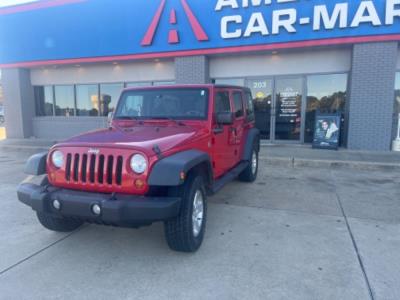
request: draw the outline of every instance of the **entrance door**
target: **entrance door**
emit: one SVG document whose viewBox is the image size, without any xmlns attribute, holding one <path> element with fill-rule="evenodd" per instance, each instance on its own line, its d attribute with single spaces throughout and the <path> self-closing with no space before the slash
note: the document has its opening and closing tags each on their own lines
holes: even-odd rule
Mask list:
<svg viewBox="0 0 400 300">
<path fill-rule="evenodd" d="M 261 137 L 262 139 L 271 140 L 272 138 L 272 132 L 271 130 L 272 122 L 271 118 L 273 114 L 273 79 L 252 79 L 248 81 L 248 85 L 252 92 L 255 114 L 256 127 L 260 130 Z"/>
<path fill-rule="evenodd" d="M 293 78 L 277 78 L 275 84 L 275 127 L 275 134 L 274 136 L 275 140 L 290 141 L 294 141 L 301 142 L 302 133 L 302 99 L 303 81 L 301 77 L 297 77 Z"/>
<path fill-rule="evenodd" d="M 302 117 L 304 108 L 302 103 L 303 87 L 303 78 L 299 77 L 281 78 L 279 77 L 274 79 L 251 79 L 247 81 L 248 85 L 252 91 L 254 102 L 256 123 L 256 127 L 260 130 L 262 139 L 270 140 L 272 142 L 276 141 L 295 142 L 303 142 L 303 136 L 302 131 L 304 121 Z"/>
</svg>

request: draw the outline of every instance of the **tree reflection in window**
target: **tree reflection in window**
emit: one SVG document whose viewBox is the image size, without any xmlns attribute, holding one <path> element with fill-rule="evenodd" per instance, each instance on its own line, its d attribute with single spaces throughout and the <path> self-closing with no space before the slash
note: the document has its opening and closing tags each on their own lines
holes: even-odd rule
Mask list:
<svg viewBox="0 0 400 300">
<path fill-rule="evenodd" d="M 344 134 L 344 122 L 346 106 L 347 88 L 347 74 L 329 74 L 327 75 L 313 75 L 307 77 L 307 103 L 305 129 L 305 142 L 309 143 L 313 141 L 315 123 L 315 119 L 317 111 L 324 113 L 341 113 L 342 117 L 341 132 L 340 145 L 344 145 L 346 140 Z"/>
</svg>

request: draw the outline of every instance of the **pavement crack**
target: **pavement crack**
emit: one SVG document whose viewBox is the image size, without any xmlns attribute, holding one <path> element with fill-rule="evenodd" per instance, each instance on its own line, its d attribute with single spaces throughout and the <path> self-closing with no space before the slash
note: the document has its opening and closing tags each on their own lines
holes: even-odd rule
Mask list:
<svg viewBox="0 0 400 300">
<path fill-rule="evenodd" d="M 81 231 L 87 227 L 89 226 L 82 226 L 82 227 L 68 234 L 60 239 L 37 251 L 21 260 L 8 267 L 0 272 L 0 276 L 1 276 L 7 272 L 18 266 L 32 258 L 40 254 L 50 248 L 60 243 L 68 238 L 73 235 Z"/>
<path fill-rule="evenodd" d="M 345 223 L 355 251 L 365 282 L 367 286 L 368 290 L 371 300 L 375 300 L 375 296 L 366 271 L 361 255 L 357 244 L 354 236 L 349 222 L 342 203 L 341 198 L 339 195 L 335 185 L 335 194 L 338 204 L 343 216 Z"/>
</svg>

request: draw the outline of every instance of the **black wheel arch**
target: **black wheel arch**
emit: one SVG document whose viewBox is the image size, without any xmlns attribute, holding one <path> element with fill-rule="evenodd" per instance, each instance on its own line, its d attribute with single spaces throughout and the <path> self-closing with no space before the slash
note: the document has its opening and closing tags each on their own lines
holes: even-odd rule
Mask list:
<svg viewBox="0 0 400 300">
<path fill-rule="evenodd" d="M 245 143 L 244 148 L 242 160 L 249 161 L 251 160 L 254 145 L 256 147 L 256 151 L 259 152 L 260 150 L 260 133 L 259 129 L 255 128 L 251 128 L 248 132 Z"/>
<path fill-rule="evenodd" d="M 38 176 L 41 175 L 46 174 L 46 164 L 48 152 L 44 152 L 33 155 L 29 158 L 25 166 L 24 172 L 25 174 Z"/>
<path fill-rule="evenodd" d="M 186 179 L 189 172 L 195 172 L 203 175 L 207 187 L 212 186 L 213 172 L 210 156 L 205 152 L 193 149 L 180 152 L 164 158 L 156 162 L 152 169 L 147 183 L 151 186 L 178 186 L 184 183 L 184 179 L 182 179 L 181 174 L 183 171 Z"/>
</svg>

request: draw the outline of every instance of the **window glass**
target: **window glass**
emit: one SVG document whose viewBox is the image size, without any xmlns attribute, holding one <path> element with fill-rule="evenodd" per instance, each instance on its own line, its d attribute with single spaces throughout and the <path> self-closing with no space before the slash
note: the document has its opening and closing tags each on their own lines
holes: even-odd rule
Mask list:
<svg viewBox="0 0 400 300">
<path fill-rule="evenodd" d="M 153 119 L 180 119 L 184 120 L 189 119 L 203 119 L 207 118 L 208 99 L 208 90 L 204 89 L 192 88 L 177 89 L 173 88 L 166 88 L 168 89 L 138 90 L 124 91 L 115 116 L 116 119 L 130 119 L 134 118 Z"/>
<path fill-rule="evenodd" d="M 74 86 L 72 85 L 59 85 L 61 86 L 56 86 L 54 87 L 55 97 L 55 110 L 56 116 L 65 116 L 67 117 L 74 116 L 75 101 L 74 98 Z"/>
<path fill-rule="evenodd" d="M 240 92 L 234 92 L 233 94 L 233 98 L 235 110 L 235 117 L 238 118 L 243 116 L 244 115 L 243 104 L 242 97 L 242 93 Z"/>
<path fill-rule="evenodd" d="M 252 121 L 255 120 L 254 108 L 253 99 L 251 93 L 247 92 L 245 93 L 246 101 L 246 111 L 247 119 L 248 121 Z"/>
<path fill-rule="evenodd" d="M 36 116 L 53 116 L 54 105 L 53 98 L 53 90 L 52 86 L 36 86 L 34 88 L 35 104 Z"/>
<path fill-rule="evenodd" d="M 148 86 L 152 86 L 152 82 L 130 82 L 126 84 L 126 87 L 139 87 Z"/>
<path fill-rule="evenodd" d="M 100 115 L 102 116 L 106 116 L 110 113 L 108 112 L 113 112 L 115 109 L 122 90 L 123 90 L 124 86 L 123 83 L 116 83 L 112 84 L 101 84 L 100 87 L 100 96 L 101 94 L 100 100 L 101 98 L 100 105 Z"/>
<path fill-rule="evenodd" d="M 231 109 L 229 96 L 229 92 L 218 92 L 216 93 L 215 104 L 215 113 L 224 112 L 231 112 Z"/>
<path fill-rule="evenodd" d="M 118 110 L 118 115 L 120 118 L 129 117 L 139 117 L 143 115 L 142 111 L 144 95 L 130 94 L 128 94 L 124 99 L 123 103 L 119 109 Z"/>
<path fill-rule="evenodd" d="M 256 79 L 252 79 L 247 81 L 247 85 L 251 90 L 253 98 L 254 114 L 256 126 L 260 131 L 260 137 L 263 139 L 271 139 L 271 125 L 273 93 L 273 79 L 258 78 Z"/>
<path fill-rule="evenodd" d="M 225 79 L 226 78 L 222 79 L 215 79 L 215 84 L 224 85 L 231 85 L 240 86 L 244 86 L 244 83 L 245 79 L 243 78 L 231 78 Z"/>
<path fill-rule="evenodd" d="M 305 127 L 305 142 L 312 142 L 313 140 L 315 123 L 315 119 L 317 111 L 324 113 L 341 113 L 342 115 L 341 133 L 340 144 L 344 145 L 345 138 L 344 133 L 344 121 L 346 101 L 347 83 L 347 74 L 330 74 L 328 75 L 315 75 L 307 77 L 307 103 Z"/>
<path fill-rule="evenodd" d="M 98 85 L 76 85 L 76 99 L 77 111 L 76 109 L 77 116 L 99 116 L 99 108 L 98 89 Z"/>
</svg>

